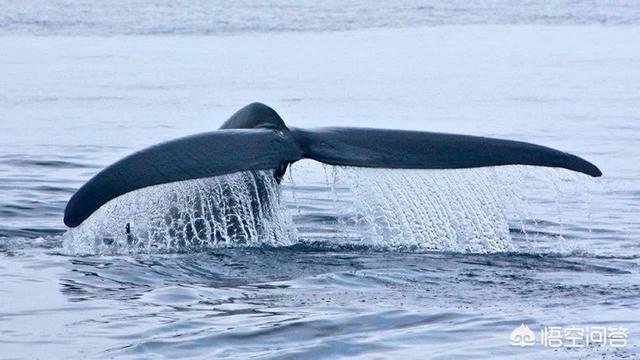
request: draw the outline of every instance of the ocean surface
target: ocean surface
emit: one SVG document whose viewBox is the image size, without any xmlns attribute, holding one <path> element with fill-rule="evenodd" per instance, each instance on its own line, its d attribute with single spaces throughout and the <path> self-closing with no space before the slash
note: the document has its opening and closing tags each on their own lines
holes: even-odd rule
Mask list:
<svg viewBox="0 0 640 360">
<path fill-rule="evenodd" d="M 364 358 L 451 359 L 460 358 L 587 359 L 640 358 L 640 48 L 640 6 L 633 1 L 473 2 L 398 1 L 372 4 L 361 1 L 192 2 L 179 6 L 167 1 L 0 1 L 0 359 L 125 358 Z M 440 171 L 365 169 L 326 166 L 307 160 L 294 164 L 279 187 L 267 177 L 270 216 L 261 219 L 241 205 L 227 213 L 243 224 L 244 238 L 189 232 L 187 222 L 204 202 L 212 209 L 248 201 L 254 178 L 245 173 L 147 188 L 111 201 L 81 226 L 69 231 L 61 221 L 68 198 L 99 169 L 136 150 L 172 138 L 217 129 L 234 111 L 255 100 L 271 105 L 291 127 L 356 126 L 464 133 L 528 141 L 574 153 L 597 164 L 605 175 L 596 179 L 562 170 L 518 166 Z M 590 335 L 604 327 L 610 338 L 574 347 L 564 333 L 559 343 L 544 343 L 542 330 L 580 328 Z M 536 338 L 531 346 L 511 346 L 520 325 L 526 325 Z M 613 333 L 624 337 L 624 345 L 609 341 Z M 125 234 L 124 223 L 132 222 L 132 235 Z M 177 221 L 163 221 L 170 212 Z"/>
</svg>

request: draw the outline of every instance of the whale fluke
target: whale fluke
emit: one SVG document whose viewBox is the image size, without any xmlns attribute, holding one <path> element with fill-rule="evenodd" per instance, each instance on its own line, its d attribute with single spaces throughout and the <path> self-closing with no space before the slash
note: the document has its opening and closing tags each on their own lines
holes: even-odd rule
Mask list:
<svg viewBox="0 0 640 360">
<path fill-rule="evenodd" d="M 68 227 L 75 227 L 80 224 L 105 203 L 123 194 L 145 187 L 179 181 L 222 175 L 241 171 L 277 169 L 282 165 L 301 159 L 299 148 L 292 142 L 290 137 L 279 131 L 257 128 L 259 129 L 236 129 L 222 130 L 194 135 L 174 140 L 150 147 L 132 154 L 105 168 L 80 188 L 69 201 L 65 209 L 64 222 Z"/>
<path fill-rule="evenodd" d="M 107 202 L 121 195 L 145 187 L 179 181 L 209 177 L 244 171 L 273 169 L 276 179 L 280 179 L 289 164 L 304 158 L 310 158 L 327 164 L 362 167 L 416 169 L 445 169 L 468 168 L 516 164 L 564 168 L 594 176 L 603 175 L 596 166 L 577 156 L 539 145 L 522 142 L 473 136 L 411 131 L 356 128 L 289 129 L 274 110 L 264 104 L 254 103 L 241 109 L 225 122 L 220 130 L 181 138 L 153 146 L 130 155 L 102 170 L 78 190 L 70 199 L 65 209 L 64 222 L 68 227 L 76 227 Z"/>
<path fill-rule="evenodd" d="M 328 164 L 361 167 L 406 169 L 453 169 L 508 165 L 514 164 L 564 168 L 596 177 L 603 175 L 596 166 L 580 157 L 547 147 L 524 142 L 474 136 L 427 132 L 357 128 L 328 127 L 309 130 L 293 128 L 291 131 L 306 157 Z"/>
</svg>

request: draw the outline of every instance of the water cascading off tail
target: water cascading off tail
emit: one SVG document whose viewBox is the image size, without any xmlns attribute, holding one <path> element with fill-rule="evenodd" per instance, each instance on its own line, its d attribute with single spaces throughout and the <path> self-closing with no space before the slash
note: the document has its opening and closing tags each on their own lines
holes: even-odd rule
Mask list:
<svg viewBox="0 0 640 360">
<path fill-rule="evenodd" d="M 65 237 L 64 246 L 67 253 L 174 252 L 192 251 L 218 247 L 270 245 L 274 246 L 294 244 L 296 239 L 295 227 L 279 199 L 279 189 L 271 171 L 242 172 L 223 176 L 153 186 L 132 192 L 115 199 L 104 206 L 80 226 L 69 230 Z"/>
<path fill-rule="evenodd" d="M 514 211 L 517 200 L 512 190 L 503 188 L 504 182 L 497 181 L 496 169 L 434 170 L 400 170 L 335 167 L 329 167 L 324 191 L 309 191 L 320 187 L 294 187 L 295 203 L 305 203 L 303 210 L 293 210 L 302 218 L 316 219 L 322 217 L 330 219 L 326 212 L 328 206 L 336 208 L 336 222 L 341 227 L 325 237 L 324 241 L 346 242 L 382 250 L 413 251 L 493 252 L 513 250 L 509 229 L 509 215 Z M 316 230 L 310 237 L 323 241 Z M 332 227 L 331 221 L 316 226 Z M 299 229 L 300 237 L 307 237 L 305 231 Z"/>
<path fill-rule="evenodd" d="M 281 185 L 277 184 L 270 171 L 244 172 L 210 178 L 153 186 L 126 194 L 108 203 L 78 228 L 70 229 L 64 237 L 64 251 L 75 254 L 201 251 L 212 248 L 247 246 L 285 246 L 302 243 L 331 248 L 356 246 L 380 250 L 403 251 L 437 251 L 483 253 L 510 251 L 532 251 L 526 231 L 538 229 L 536 221 L 550 217 L 548 212 L 563 213 L 557 205 L 568 201 L 557 201 L 562 192 L 550 191 L 550 184 L 581 184 L 567 171 L 545 170 L 542 178 L 531 177 L 531 168 L 491 168 L 452 170 L 398 170 L 324 166 L 311 161 L 302 161 L 295 164 Z M 562 222 L 543 221 L 552 240 L 563 235 Z M 512 239 L 513 231 L 524 233 L 525 242 Z M 574 191 L 569 193 L 573 210 L 576 205 Z M 534 197 L 523 194 L 528 190 Z M 535 215 L 532 210 L 543 210 Z"/>
</svg>

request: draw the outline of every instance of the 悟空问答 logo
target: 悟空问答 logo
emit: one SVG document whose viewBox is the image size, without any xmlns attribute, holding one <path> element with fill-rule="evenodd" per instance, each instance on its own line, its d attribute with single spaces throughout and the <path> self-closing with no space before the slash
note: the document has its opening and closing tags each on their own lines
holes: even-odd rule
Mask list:
<svg viewBox="0 0 640 360">
<path fill-rule="evenodd" d="M 511 345 L 516 346 L 524 347 L 526 346 L 530 346 L 534 345 L 535 341 L 535 335 L 526 325 L 522 324 L 512 331 L 510 337 L 510 341 Z"/>
</svg>

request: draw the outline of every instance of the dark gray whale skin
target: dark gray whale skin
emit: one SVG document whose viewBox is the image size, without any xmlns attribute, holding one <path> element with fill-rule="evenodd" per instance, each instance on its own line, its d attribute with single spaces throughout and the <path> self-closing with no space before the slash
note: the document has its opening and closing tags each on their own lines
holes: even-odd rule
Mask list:
<svg viewBox="0 0 640 360">
<path fill-rule="evenodd" d="M 597 177 L 602 175 L 601 171 L 593 164 L 577 156 L 550 148 L 530 143 L 474 136 L 414 131 L 338 127 L 307 129 L 288 128 L 282 119 L 272 108 L 260 103 L 252 103 L 237 111 L 216 131 L 188 136 L 156 145 L 134 153 L 105 168 L 86 183 L 71 197 L 65 209 L 64 222 L 68 227 L 76 227 L 107 202 L 123 194 L 145 187 L 179 181 L 222 175 L 242 171 L 273 170 L 275 178 L 280 181 L 290 163 L 306 158 L 333 165 L 403 169 L 446 169 L 509 165 L 515 164 L 563 168 Z"/>
</svg>

